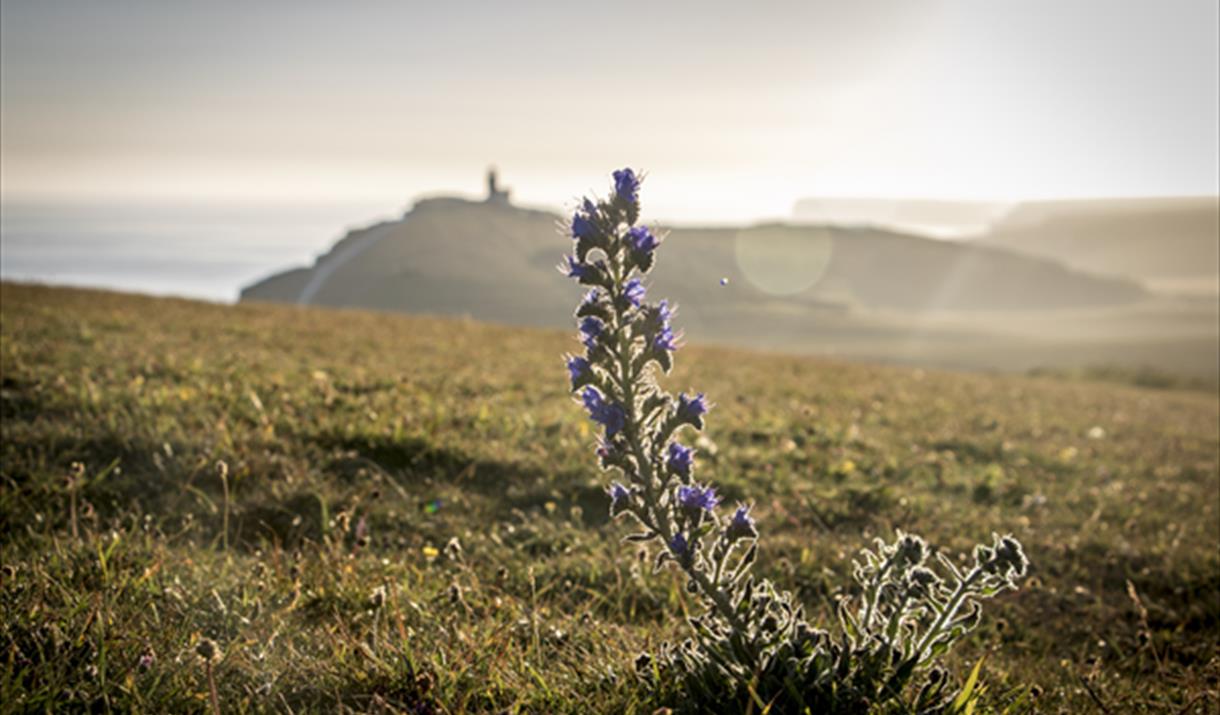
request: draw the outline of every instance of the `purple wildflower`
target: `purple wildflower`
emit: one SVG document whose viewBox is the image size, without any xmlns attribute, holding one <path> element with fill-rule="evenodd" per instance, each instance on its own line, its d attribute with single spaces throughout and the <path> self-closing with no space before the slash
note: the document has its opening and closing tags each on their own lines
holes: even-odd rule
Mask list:
<svg viewBox="0 0 1220 715">
<path fill-rule="evenodd" d="M 603 333 L 604 327 L 602 321 L 592 316 L 587 316 L 581 321 L 579 329 L 582 336 L 582 342 L 587 348 L 591 350 L 595 347 L 598 337 Z"/>
<path fill-rule="evenodd" d="M 618 405 L 605 401 L 596 389 L 590 386 L 582 392 L 582 400 L 593 421 L 604 426 L 606 430 L 606 435 L 611 437 L 618 433 L 625 425 L 625 413 Z"/>
<path fill-rule="evenodd" d="M 634 171 L 630 168 L 625 168 L 613 172 L 616 197 L 629 203 L 634 203 L 638 201 L 639 180 Z"/>
<path fill-rule="evenodd" d="M 689 558 L 689 545 L 684 535 L 680 532 L 674 534 L 672 538 L 668 541 L 668 546 L 671 552 L 680 559 L 684 560 Z"/>
<path fill-rule="evenodd" d="M 705 510 L 711 512 L 720 501 L 715 492 L 714 486 L 702 487 L 696 484 L 692 486 L 681 486 L 678 491 L 678 503 L 681 508 L 690 515 L 694 516 Z"/>
<path fill-rule="evenodd" d="M 653 338 L 653 344 L 657 349 L 672 352 L 678 350 L 678 337 L 670 325 L 664 325 Z"/>
<path fill-rule="evenodd" d="M 641 280 L 637 278 L 633 278 L 628 281 L 624 287 L 624 295 L 631 304 L 636 307 L 640 307 L 644 300 L 646 290 Z"/>
<path fill-rule="evenodd" d="M 645 254 L 653 251 L 658 247 L 659 241 L 653 233 L 645 226 L 638 226 L 631 228 L 628 232 L 628 239 L 634 251 Z"/>
<path fill-rule="evenodd" d="M 680 336 L 675 332 L 670 324 L 674 312 L 667 300 L 661 300 L 652 310 L 649 323 L 653 332 L 651 342 L 654 349 L 672 352 L 678 349 Z"/>
<path fill-rule="evenodd" d="M 604 404 L 601 394 L 594 388 L 590 386 L 584 389 L 581 394 L 583 404 L 590 413 L 594 414 L 600 410 Z"/>
<path fill-rule="evenodd" d="M 689 397 L 685 393 L 681 393 L 678 398 L 677 417 L 685 422 L 693 422 L 697 420 L 701 422 L 701 417 L 708 412 L 708 406 L 703 393 L 699 393 L 694 397 Z"/>
<path fill-rule="evenodd" d="M 663 299 L 657 304 L 656 309 L 658 319 L 663 325 L 667 325 L 672 319 L 674 311 L 669 304 L 668 299 Z"/>
<path fill-rule="evenodd" d="M 667 463 L 668 467 L 674 472 L 683 476 L 689 476 L 693 465 L 693 460 L 694 450 L 679 443 L 675 442 L 669 445 Z"/>
<path fill-rule="evenodd" d="M 731 542 L 743 538 L 753 538 L 757 537 L 757 533 L 754 520 L 749 514 L 750 507 L 747 505 L 740 505 L 734 514 L 725 532 L 727 537 Z"/>
<path fill-rule="evenodd" d="M 609 493 L 611 500 L 610 512 L 612 517 L 620 513 L 628 504 L 630 497 L 630 492 L 622 483 L 614 482 L 610 488 Z"/>
<path fill-rule="evenodd" d="M 571 356 L 567 361 L 567 367 L 569 371 L 571 381 L 573 385 L 573 390 L 583 380 L 591 376 L 591 366 L 588 360 L 582 357 L 576 356 Z"/>
<path fill-rule="evenodd" d="M 581 302 L 582 305 L 587 305 L 595 303 L 600 299 L 600 290 L 595 287 L 587 291 Z"/>
<path fill-rule="evenodd" d="M 586 200 L 584 205 L 573 214 L 571 225 L 571 231 L 573 239 L 587 239 L 592 237 L 596 232 L 596 227 L 593 220 L 594 213 L 596 209 L 590 202 Z"/>
<path fill-rule="evenodd" d="M 566 276 L 572 278 L 579 280 L 584 278 L 588 275 L 589 265 L 579 261 L 573 256 L 567 256 Z M 564 269 L 561 265 L 560 269 L 562 273 Z"/>
</svg>

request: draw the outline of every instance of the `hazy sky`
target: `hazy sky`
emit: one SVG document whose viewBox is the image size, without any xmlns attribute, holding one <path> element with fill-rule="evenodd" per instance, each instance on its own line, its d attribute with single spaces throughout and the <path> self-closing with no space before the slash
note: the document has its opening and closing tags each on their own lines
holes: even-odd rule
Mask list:
<svg viewBox="0 0 1220 715">
<path fill-rule="evenodd" d="M 792 2 L 316 3 L 0 1 L 0 191 L 5 199 L 373 199 L 402 204 L 418 192 L 481 192 L 482 170 L 493 161 L 523 202 L 556 205 L 604 184 L 603 175 L 622 164 L 645 168 L 649 215 L 680 220 L 728 220 L 785 215 L 798 197 L 810 195 L 1006 199 L 1069 196 L 1212 194 L 1218 190 L 1218 4 L 1213 0 L 963 0 L 959 2 Z"/>
</svg>

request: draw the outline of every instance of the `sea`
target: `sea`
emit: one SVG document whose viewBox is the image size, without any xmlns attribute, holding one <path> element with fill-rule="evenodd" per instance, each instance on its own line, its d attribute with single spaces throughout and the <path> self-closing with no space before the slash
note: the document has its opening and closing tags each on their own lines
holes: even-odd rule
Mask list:
<svg viewBox="0 0 1220 715">
<path fill-rule="evenodd" d="M 407 207 L 369 201 L 362 202 L 263 203 L 237 202 L 122 203 L 118 202 L 36 203 L 6 202 L 0 205 L 0 280 L 100 288 L 159 295 L 179 296 L 223 303 L 236 302 L 243 287 L 282 270 L 310 265 L 350 230 L 401 216 Z"/>
</svg>

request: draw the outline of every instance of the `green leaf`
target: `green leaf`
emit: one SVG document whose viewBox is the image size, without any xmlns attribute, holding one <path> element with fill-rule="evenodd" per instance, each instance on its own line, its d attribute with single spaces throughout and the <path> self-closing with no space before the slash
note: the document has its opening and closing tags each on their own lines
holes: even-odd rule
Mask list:
<svg viewBox="0 0 1220 715">
<path fill-rule="evenodd" d="M 981 668 L 986 656 L 985 655 L 975 664 L 962 689 L 954 700 L 951 706 L 953 712 L 959 712 L 968 715 L 972 715 L 978 695 L 974 693 L 978 683 L 978 679 Z"/>
</svg>

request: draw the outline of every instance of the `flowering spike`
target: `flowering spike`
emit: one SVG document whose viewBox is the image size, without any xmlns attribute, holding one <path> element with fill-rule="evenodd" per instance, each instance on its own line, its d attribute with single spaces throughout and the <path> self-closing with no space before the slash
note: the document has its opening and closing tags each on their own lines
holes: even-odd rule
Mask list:
<svg viewBox="0 0 1220 715">
<path fill-rule="evenodd" d="M 698 596 L 707 610 L 689 619 L 694 637 L 648 661 L 655 668 L 672 668 L 691 685 L 691 693 L 724 692 L 751 706 L 760 698 L 777 712 L 804 711 L 812 703 L 821 711 L 852 712 L 876 710 L 914 688 L 919 679 L 940 694 L 945 680 L 932 681 L 932 660 L 978 621 L 980 601 L 1014 585 L 1029 567 L 1020 543 L 1010 536 L 994 536 L 991 544 L 978 546 L 974 568 L 960 570 L 940 552 L 935 555 L 948 573 L 944 578 L 930 567 L 932 550 L 921 538 L 901 533 L 890 543 L 879 540 L 875 551 L 863 550 L 853 573 L 861 593 L 858 610 L 844 602 L 839 609 L 842 639 L 810 627 L 795 596 L 749 574 L 759 552 L 758 527 L 749 505 L 740 504 L 727 520 L 715 515 L 722 501 L 714 486 L 693 482 L 695 450 L 674 440 L 675 431 L 687 425 L 701 431 L 711 406 L 703 393 L 670 395 L 656 383 L 656 371 L 669 372 L 681 337 L 672 325 L 675 309 L 665 300 L 648 304 L 643 277 L 653 266 L 661 240 L 645 226 L 638 226 L 640 177 L 631 169 L 614 171 L 614 195 L 601 205 L 585 199 L 573 214 L 570 229 L 576 245 L 561 272 L 590 287 L 575 313 L 586 356 L 567 356 L 568 377 L 593 422 L 605 429 L 595 449 L 601 467 L 623 473 L 607 490 L 612 518 L 629 512 L 642 529 L 627 540 L 660 542 L 653 569 L 674 563 L 686 576 L 687 589 Z M 735 710 L 726 700 L 690 704 L 694 710 Z M 924 710 L 900 701 L 895 711 Z"/>
</svg>

